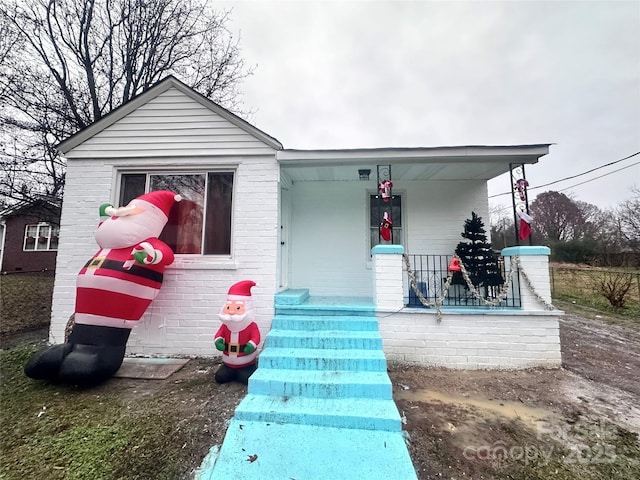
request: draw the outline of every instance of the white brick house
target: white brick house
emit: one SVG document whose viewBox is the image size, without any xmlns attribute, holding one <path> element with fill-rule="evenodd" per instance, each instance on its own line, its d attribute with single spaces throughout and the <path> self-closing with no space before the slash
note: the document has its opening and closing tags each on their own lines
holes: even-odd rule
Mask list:
<svg viewBox="0 0 640 480">
<path fill-rule="evenodd" d="M 380 261 L 397 269 L 377 279 L 386 268 L 376 268 L 372 247 L 379 241 L 377 213 L 373 211 L 378 189 L 376 173 L 379 166 L 393 169 L 394 221 L 394 243 L 403 244 L 404 251 L 437 255 L 453 254 L 463 224 L 472 210 L 488 220 L 487 181 L 509 170 L 509 163 L 532 164 L 548 152 L 548 145 L 365 149 L 349 150 L 288 150 L 272 137 L 198 94 L 173 77 L 169 77 L 58 146 L 68 164 L 61 222 L 50 336 L 51 342 L 62 343 L 65 325 L 74 308 L 76 274 L 97 248 L 94 239 L 99 204 L 109 202 L 120 205 L 130 192 L 170 179 L 179 185 L 184 179 L 202 181 L 205 189 L 223 177 L 231 186 L 226 250 L 207 250 L 208 229 L 219 227 L 205 224 L 220 209 L 211 192 L 200 200 L 205 222 L 196 253 L 177 253 L 175 263 L 168 268 L 160 293 L 132 334 L 127 347 L 130 354 L 205 356 L 217 354 L 211 339 L 219 324 L 217 315 L 231 283 L 250 278 L 259 284 L 253 289 L 258 315 L 257 322 L 264 335 L 269 330 L 274 312 L 274 295 L 287 289 L 308 289 L 312 296 L 344 296 L 368 298 L 379 307 L 385 350 L 390 359 L 469 368 L 560 364 L 556 312 L 548 312 L 540 305 L 500 312 L 498 317 L 472 309 L 444 312 L 446 320 L 436 325 L 434 311 L 403 307 L 408 288 L 397 259 Z M 513 336 L 522 325 L 531 326 L 532 318 L 542 327 L 522 334 L 536 336 L 535 344 L 550 344 L 545 353 L 521 357 L 495 354 L 501 339 L 488 339 L 493 326 L 507 320 Z M 461 337 L 470 317 L 474 323 L 485 319 L 486 352 L 481 347 L 480 332 L 468 338 L 470 343 L 430 350 L 430 338 Z M 386 301 L 402 310 L 395 324 Z M 369 180 L 359 178 L 359 170 L 370 170 Z M 424 340 L 410 347 L 405 336 Z"/>
</svg>

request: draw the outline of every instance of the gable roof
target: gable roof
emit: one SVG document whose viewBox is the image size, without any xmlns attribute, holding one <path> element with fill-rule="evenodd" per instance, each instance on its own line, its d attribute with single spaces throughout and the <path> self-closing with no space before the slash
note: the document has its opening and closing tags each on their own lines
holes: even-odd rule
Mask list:
<svg viewBox="0 0 640 480">
<path fill-rule="evenodd" d="M 125 103 L 97 121 L 82 129 L 56 146 L 57 150 L 64 154 L 86 141 L 129 114 L 171 88 L 175 88 L 197 102 L 257 139 L 274 149 L 279 150 L 283 148 L 282 144 L 277 140 L 226 109 L 222 107 L 188 86 L 173 76 L 169 76 Z"/>
</svg>

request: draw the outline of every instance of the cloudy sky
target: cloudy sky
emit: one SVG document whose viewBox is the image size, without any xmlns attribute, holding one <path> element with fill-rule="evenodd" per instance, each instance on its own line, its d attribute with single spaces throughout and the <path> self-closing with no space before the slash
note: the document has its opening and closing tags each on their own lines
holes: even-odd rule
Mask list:
<svg viewBox="0 0 640 480">
<path fill-rule="evenodd" d="M 531 188 L 610 163 L 640 151 L 640 1 L 472 1 L 256 1 L 214 2 L 215 7 L 233 7 L 230 28 L 241 35 L 242 58 L 257 68 L 243 86 L 245 107 L 255 111 L 249 120 L 288 148 L 309 149 L 553 143 L 550 154 L 526 171 Z M 607 209 L 631 197 L 630 186 L 640 186 L 640 155 L 589 174 L 530 192 L 531 196 L 551 189 L 573 194 L 575 198 Z M 489 183 L 490 195 L 509 191 L 509 178 L 501 177 Z M 574 185 L 621 168 L 616 172 L 580 186 Z M 508 205 L 510 196 L 502 196 L 491 202 Z"/>
</svg>

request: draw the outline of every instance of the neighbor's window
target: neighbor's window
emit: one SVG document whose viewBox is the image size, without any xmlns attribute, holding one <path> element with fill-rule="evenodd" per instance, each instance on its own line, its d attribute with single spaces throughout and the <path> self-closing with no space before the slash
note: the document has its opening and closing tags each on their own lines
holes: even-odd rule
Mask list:
<svg viewBox="0 0 640 480">
<path fill-rule="evenodd" d="M 370 236 L 369 251 L 375 246 L 379 244 L 392 244 L 399 245 L 403 243 L 402 214 L 402 196 L 394 194 L 389 202 L 384 202 L 382 198 L 378 195 L 370 195 L 369 204 L 369 226 Z M 380 227 L 383 221 L 385 211 L 390 217 L 392 222 L 391 237 L 390 241 L 385 241 L 380 232 Z"/>
<path fill-rule="evenodd" d="M 188 173 L 127 173 L 121 175 L 119 206 L 127 205 L 131 200 L 149 191 L 162 190 L 170 190 L 182 196 L 183 200 L 175 204 L 170 213 L 169 220 L 160 238 L 172 248 L 175 253 L 182 254 L 231 255 L 231 235 L 232 201 L 234 172 L 220 172 Z"/>
<path fill-rule="evenodd" d="M 45 223 L 26 225 L 23 247 L 23 251 L 38 251 L 57 250 L 58 246 L 59 226 Z"/>
</svg>

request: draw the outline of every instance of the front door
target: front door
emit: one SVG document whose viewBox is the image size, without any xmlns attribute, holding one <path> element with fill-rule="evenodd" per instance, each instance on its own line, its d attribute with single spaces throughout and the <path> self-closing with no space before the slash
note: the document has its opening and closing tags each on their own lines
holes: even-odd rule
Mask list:
<svg viewBox="0 0 640 480">
<path fill-rule="evenodd" d="M 279 284 L 280 290 L 284 290 L 288 288 L 289 284 L 289 259 L 290 253 L 289 244 L 291 236 L 290 235 L 291 209 L 291 195 L 289 190 L 285 189 L 281 189 L 281 201 L 279 243 L 280 243 Z"/>
</svg>

